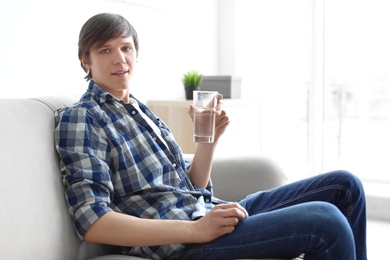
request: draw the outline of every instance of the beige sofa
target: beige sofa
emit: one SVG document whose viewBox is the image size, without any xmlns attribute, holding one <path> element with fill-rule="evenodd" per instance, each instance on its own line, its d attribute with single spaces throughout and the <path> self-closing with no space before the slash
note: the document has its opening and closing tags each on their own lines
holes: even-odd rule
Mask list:
<svg viewBox="0 0 390 260">
<path fill-rule="evenodd" d="M 110 246 L 86 243 L 81 241 L 77 238 L 68 214 L 64 198 L 64 189 L 58 165 L 58 157 L 55 151 L 53 140 L 53 132 L 54 126 L 53 113 L 56 109 L 74 103 L 77 98 L 63 97 L 44 97 L 31 99 L 0 99 L 0 133 L 2 137 L 0 149 L 1 174 L 0 189 L 0 199 L 2 206 L 0 217 L 0 258 L 6 260 L 18 260 L 33 259 L 46 260 L 125 259 L 130 260 L 142 258 L 114 255 L 116 249 Z M 285 176 L 277 165 L 267 158 L 256 156 L 216 158 L 213 168 L 213 178 L 216 195 L 227 200 L 236 200 L 245 196 L 248 192 L 271 188 L 282 184 L 287 181 Z"/>
</svg>

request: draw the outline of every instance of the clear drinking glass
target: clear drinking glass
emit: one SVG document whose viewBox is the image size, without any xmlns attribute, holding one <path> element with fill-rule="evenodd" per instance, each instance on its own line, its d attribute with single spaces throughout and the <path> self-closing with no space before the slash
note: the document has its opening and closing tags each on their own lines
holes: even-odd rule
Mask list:
<svg viewBox="0 0 390 260">
<path fill-rule="evenodd" d="M 194 133 L 193 138 L 194 142 L 201 143 L 214 143 L 215 123 L 215 117 L 217 101 L 216 97 L 218 93 L 217 91 L 193 91 L 194 118 Z"/>
</svg>

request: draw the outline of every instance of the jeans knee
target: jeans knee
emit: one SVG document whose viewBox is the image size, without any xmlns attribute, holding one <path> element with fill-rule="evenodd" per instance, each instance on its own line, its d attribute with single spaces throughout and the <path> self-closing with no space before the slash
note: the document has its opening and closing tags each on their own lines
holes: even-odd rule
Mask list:
<svg viewBox="0 0 390 260">
<path fill-rule="evenodd" d="M 345 255 L 341 258 L 335 257 L 331 259 L 348 259 L 344 257 L 354 254 L 355 244 L 352 230 L 345 217 L 337 207 L 330 203 L 324 202 L 310 202 L 306 210 L 307 224 L 307 229 L 305 230 L 310 238 L 308 244 L 307 250 L 305 253 L 309 258 L 309 255 L 314 255 L 313 252 L 317 249 L 323 252 L 327 256 L 334 256 L 342 253 Z"/>
<path fill-rule="evenodd" d="M 318 221 L 325 220 L 325 222 L 327 218 L 331 219 L 338 218 L 340 214 L 342 215 L 338 208 L 334 205 L 330 203 L 326 202 L 319 201 L 315 201 L 313 202 L 309 202 L 307 203 L 305 212 L 309 215 L 309 219 L 310 217 L 314 218 L 313 220 Z"/>
<path fill-rule="evenodd" d="M 324 236 L 327 236 L 332 239 L 339 239 L 353 238 L 352 232 L 349 224 L 346 218 L 338 208 L 334 205 L 330 203 L 324 202 L 312 202 L 310 206 L 307 210 L 308 218 L 314 225 L 318 232 Z"/>
<path fill-rule="evenodd" d="M 359 197 L 365 198 L 365 194 L 362 182 L 361 181 L 357 176 L 348 171 L 344 170 L 338 170 L 338 171 L 331 172 L 331 175 L 332 173 L 335 179 L 335 183 L 342 185 L 348 189 L 351 193 L 352 194 Z"/>
<path fill-rule="evenodd" d="M 348 171 L 344 170 L 337 170 L 339 171 L 334 171 L 333 174 L 335 174 L 341 183 L 345 183 L 349 185 L 347 186 L 357 187 L 355 188 L 363 189 L 363 186 L 361 180 L 354 174 Z"/>
</svg>

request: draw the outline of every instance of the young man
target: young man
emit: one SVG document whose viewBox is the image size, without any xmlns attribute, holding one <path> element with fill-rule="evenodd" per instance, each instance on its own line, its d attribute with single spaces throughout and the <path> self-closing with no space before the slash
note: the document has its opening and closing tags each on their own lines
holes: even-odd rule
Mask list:
<svg viewBox="0 0 390 260">
<path fill-rule="evenodd" d="M 60 165 L 66 188 L 66 198 L 76 231 L 80 238 L 86 241 L 124 246 L 123 253 L 157 259 L 226 259 L 249 258 L 292 258 L 304 253 L 306 259 L 366 259 L 366 230 L 365 197 L 361 182 L 353 175 L 345 171 L 337 171 L 317 176 L 268 191 L 252 194 L 237 203 L 228 203 L 213 197 L 210 179 L 214 151 L 219 139 L 230 122 L 219 101 L 217 108 L 215 142 L 211 144 L 198 144 L 192 164 L 185 161 L 180 149 L 167 126 L 131 94 L 130 88 L 139 49 L 137 33 L 127 20 L 116 14 L 103 13 L 91 17 L 81 28 L 79 40 L 79 57 L 82 67 L 87 73 L 86 79 L 90 81 L 88 89 L 79 102 L 70 107 L 57 111 L 55 135 L 56 147 L 61 158 Z M 188 113 L 192 115 L 192 106 Z"/>
</svg>

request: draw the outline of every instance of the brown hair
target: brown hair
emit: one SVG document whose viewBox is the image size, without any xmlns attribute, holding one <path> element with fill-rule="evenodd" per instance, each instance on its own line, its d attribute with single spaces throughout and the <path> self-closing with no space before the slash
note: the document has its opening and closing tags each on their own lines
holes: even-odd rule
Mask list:
<svg viewBox="0 0 390 260">
<path fill-rule="evenodd" d="M 135 45 L 136 50 L 138 55 L 139 46 L 137 33 L 133 26 L 123 17 L 121 15 L 108 13 L 101 13 L 94 16 L 87 20 L 80 30 L 78 46 L 78 56 L 80 60 L 83 56 L 89 63 L 90 61 L 90 48 L 98 48 L 102 46 L 109 40 L 122 36 L 128 37 L 132 37 Z M 92 79 L 92 73 L 85 68 L 81 62 L 82 69 L 89 74 L 84 78 L 88 81 Z"/>
</svg>

